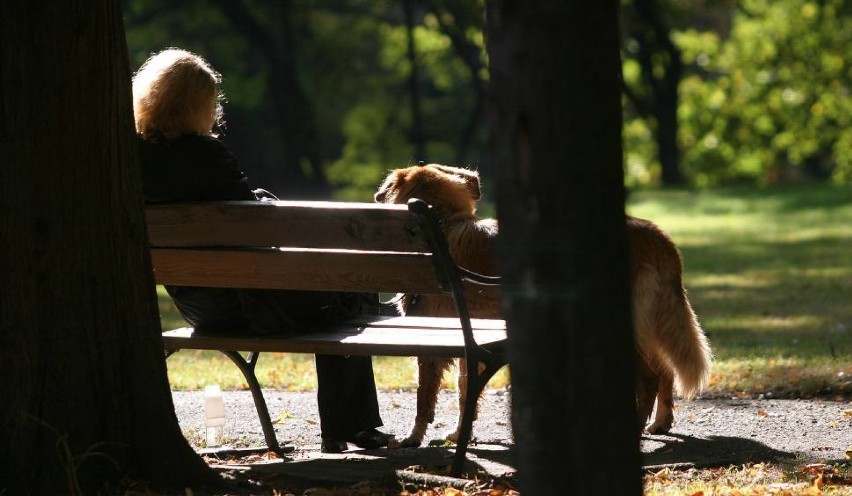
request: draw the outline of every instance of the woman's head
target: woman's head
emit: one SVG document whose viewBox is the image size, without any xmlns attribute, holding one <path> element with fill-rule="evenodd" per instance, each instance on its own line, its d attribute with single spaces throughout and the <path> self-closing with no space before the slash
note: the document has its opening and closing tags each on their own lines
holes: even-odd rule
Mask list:
<svg viewBox="0 0 852 496">
<path fill-rule="evenodd" d="M 222 97 L 218 87 L 221 80 L 220 74 L 202 57 L 182 49 L 170 48 L 153 55 L 147 59 L 133 77 L 133 89 L 134 109 L 137 132 L 147 139 L 161 136 L 167 139 L 172 139 L 184 134 L 210 135 L 214 126 L 222 123 Z"/>
</svg>

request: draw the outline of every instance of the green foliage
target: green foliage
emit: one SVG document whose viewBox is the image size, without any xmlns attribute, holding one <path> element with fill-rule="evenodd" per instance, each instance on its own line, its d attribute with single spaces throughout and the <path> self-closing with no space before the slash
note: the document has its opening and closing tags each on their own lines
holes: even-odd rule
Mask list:
<svg viewBox="0 0 852 496">
<path fill-rule="evenodd" d="M 658 3 L 675 29 L 671 34 L 686 67 L 679 88 L 678 120 L 682 170 L 690 183 L 700 187 L 735 184 L 766 184 L 814 178 L 845 184 L 852 180 L 852 98 L 848 81 L 852 81 L 852 10 L 844 0 L 751 0 L 740 2 L 709 2 L 698 8 L 691 2 L 674 1 Z M 487 81 L 488 71 L 483 32 L 483 0 L 463 0 L 445 3 L 414 2 L 414 34 L 426 157 L 416 157 L 409 80 L 412 68 L 407 50 L 408 31 L 399 1 L 348 0 L 336 2 L 292 2 L 289 10 L 298 80 L 316 122 L 320 160 L 338 199 L 368 200 L 386 170 L 422 159 L 475 167 L 487 156 L 483 114 L 476 114 L 476 78 Z M 135 68 L 152 52 L 168 46 L 182 46 L 205 55 L 224 74 L 224 90 L 227 98 L 225 135 L 255 182 L 265 186 L 269 177 L 288 177 L 281 162 L 281 116 L 270 96 L 270 85 L 277 84 L 261 47 L 241 34 L 214 0 L 191 0 L 175 3 L 164 0 L 123 1 L 131 65 Z M 637 116 L 625 101 L 624 145 L 626 182 L 629 187 L 653 186 L 661 182 L 654 135 L 656 125 Z M 242 3 L 271 34 L 284 36 L 272 13 L 281 5 L 269 0 L 256 0 Z M 624 81 L 638 94 L 647 96 L 633 44 L 627 38 L 623 66 Z M 481 65 L 474 76 L 462 56 L 469 47 Z M 464 137 L 470 123 L 479 123 L 468 147 Z"/>
<path fill-rule="evenodd" d="M 681 83 L 680 140 L 684 148 L 684 170 L 699 187 L 743 181 L 760 184 L 798 180 L 804 176 L 830 178 L 837 183 L 847 183 L 852 176 L 852 99 L 848 83 L 852 78 L 852 21 L 843 0 L 830 0 L 819 3 L 803 0 L 745 1 L 735 10 L 729 38 L 722 40 L 713 33 L 684 30 L 675 37 L 686 61 L 695 69 Z"/>
<path fill-rule="evenodd" d="M 343 118 L 342 132 L 345 142 L 339 158 L 331 162 L 327 171 L 332 182 L 338 186 L 337 197 L 341 199 L 369 199 L 388 169 L 407 166 L 422 158 L 432 162 L 453 163 L 458 152 L 455 143 L 469 117 L 471 77 L 462 63 L 455 57 L 450 39 L 437 28 L 427 14 L 425 25 L 416 27 L 414 31 L 421 99 L 421 110 L 424 120 L 426 157 L 415 157 L 414 148 L 408 133 L 412 126 L 411 103 L 407 85 L 412 69 L 406 46 L 407 34 L 405 26 L 391 23 L 378 24 L 372 27 L 377 33 L 380 48 L 375 61 L 376 70 L 382 77 L 366 74 L 361 75 L 358 80 L 367 84 L 373 91 L 362 91 L 362 96 Z M 335 38 L 338 33 L 329 33 Z"/>
</svg>

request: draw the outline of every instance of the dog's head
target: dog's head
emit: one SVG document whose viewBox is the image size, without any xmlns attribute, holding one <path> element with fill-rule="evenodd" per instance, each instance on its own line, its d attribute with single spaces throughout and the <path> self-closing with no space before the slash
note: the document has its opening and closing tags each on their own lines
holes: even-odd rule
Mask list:
<svg viewBox="0 0 852 496">
<path fill-rule="evenodd" d="M 413 198 L 424 200 L 446 216 L 457 214 L 475 215 L 476 203 L 481 197 L 480 185 L 478 172 L 466 169 L 436 164 L 426 164 L 391 170 L 374 196 L 375 202 L 403 204 Z"/>
</svg>

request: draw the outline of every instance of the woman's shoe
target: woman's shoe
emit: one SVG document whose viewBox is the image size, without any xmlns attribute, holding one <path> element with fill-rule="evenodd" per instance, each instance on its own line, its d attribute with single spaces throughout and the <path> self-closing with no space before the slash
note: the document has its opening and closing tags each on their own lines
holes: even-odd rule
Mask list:
<svg viewBox="0 0 852 496">
<path fill-rule="evenodd" d="M 322 439 L 321 448 L 321 452 L 326 453 L 340 453 L 348 449 L 348 443 L 354 444 L 360 448 L 365 449 L 374 449 L 387 446 L 390 439 L 395 436 L 387 434 L 373 428 L 358 432 L 344 440 L 326 438 Z"/>
<path fill-rule="evenodd" d="M 340 453 L 348 449 L 348 443 L 345 441 L 329 439 L 322 439 L 321 446 L 321 453 Z"/>
<path fill-rule="evenodd" d="M 390 439 L 395 436 L 381 432 L 374 428 L 371 428 L 357 433 L 346 441 L 356 445 L 361 448 L 368 449 L 373 449 L 382 447 L 386 447 Z"/>
</svg>

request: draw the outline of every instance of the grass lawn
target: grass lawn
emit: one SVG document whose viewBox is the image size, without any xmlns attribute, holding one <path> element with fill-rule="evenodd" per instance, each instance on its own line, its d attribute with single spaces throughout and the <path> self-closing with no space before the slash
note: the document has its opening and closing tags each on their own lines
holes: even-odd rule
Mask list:
<svg viewBox="0 0 852 496">
<path fill-rule="evenodd" d="M 631 193 L 627 209 L 629 214 L 653 220 L 670 234 L 682 251 L 685 267 L 685 282 L 694 307 L 714 349 L 716 360 L 710 385 L 703 396 L 848 397 L 852 394 L 852 188 L 816 186 L 784 190 L 660 191 Z M 224 388 L 245 388 L 244 379 L 228 359 L 216 352 L 181 351 L 169 358 L 169 376 L 173 389 L 198 389 L 209 383 L 218 383 Z M 316 388 L 312 355 L 267 354 L 258 361 L 258 377 L 263 386 L 289 390 L 303 390 Z M 379 389 L 407 389 L 416 388 L 416 366 L 412 358 L 375 357 L 374 364 Z M 163 328 L 173 328 L 184 324 L 161 287 L 160 300 Z M 508 372 L 504 370 L 493 379 L 491 385 L 499 388 L 509 382 Z M 453 378 L 447 377 L 444 385 L 452 387 Z"/>
</svg>

